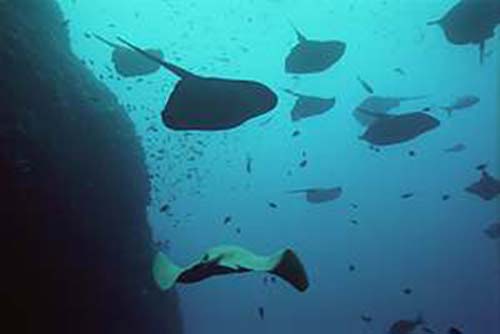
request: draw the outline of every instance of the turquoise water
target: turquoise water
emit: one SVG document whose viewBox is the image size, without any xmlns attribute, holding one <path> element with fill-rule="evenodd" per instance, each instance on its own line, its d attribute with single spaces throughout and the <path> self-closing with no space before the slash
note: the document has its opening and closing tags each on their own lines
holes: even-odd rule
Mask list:
<svg viewBox="0 0 500 334">
<path fill-rule="evenodd" d="M 450 325 L 463 328 L 465 333 L 500 333 L 500 245 L 482 232 L 499 217 L 499 200 L 483 201 L 463 189 L 480 177 L 475 165 L 488 162 L 488 169 L 495 177 L 500 177 L 498 155 L 498 37 L 486 43 L 487 59 L 480 66 L 477 46 L 453 46 L 446 41 L 440 28 L 425 23 L 440 17 L 457 1 L 406 0 L 402 1 L 240 0 L 167 1 L 153 0 L 61 1 L 68 19 L 74 51 L 112 90 L 125 106 L 143 141 L 154 188 L 148 216 L 155 240 L 170 240 L 169 257 L 184 266 L 197 259 L 204 250 L 219 244 L 239 244 L 264 255 L 289 246 L 299 253 L 307 269 L 311 285 L 309 291 L 300 294 L 282 282 L 264 285 L 262 275 L 227 276 L 178 287 L 186 333 L 386 333 L 391 324 L 398 319 L 414 319 L 419 312 L 436 333 L 444 333 Z M 177 78 L 163 69 L 139 82 L 135 79 L 117 79 L 110 62 L 111 49 L 85 34 L 95 32 L 112 39 L 120 35 L 142 46 L 162 48 L 165 58 L 198 74 L 260 81 L 272 87 L 279 95 L 279 104 L 273 111 L 232 130 L 220 132 L 174 132 L 162 126 L 160 114 Z M 480 97 L 480 104 L 456 112 L 450 117 L 437 109 L 432 114 L 442 121 L 440 128 L 412 141 L 374 151 L 358 137 L 364 132 L 351 113 L 368 94 L 355 79 L 359 75 L 370 83 L 378 96 L 427 96 L 423 99 L 405 103 L 396 113 L 451 104 L 457 97 L 472 94 Z M 284 59 L 297 40 L 289 19 L 309 38 L 345 40 L 348 51 L 338 63 L 323 73 L 298 77 L 284 73 Z M 337 98 L 337 105 L 327 114 L 294 123 L 289 118 L 294 99 L 282 91 L 286 87 L 311 95 Z M 286 192 L 297 188 L 342 186 L 342 198 L 316 206 Z M 464 142 L 466 151 L 445 155 L 443 149 Z M 163 204 L 169 203 L 171 216 L 158 211 Z M 245 168 L 249 156 L 254 167 L 250 175 Z M 260 321 L 257 309 L 264 306 L 266 318 Z M 372 324 L 362 322 L 360 315 L 373 316 Z M 412 192 L 416 196 L 403 201 L 401 194 Z M 308 165 L 304 168 L 299 167 L 305 153 Z M 407 75 L 398 74 L 394 69 L 402 67 Z M 230 224 L 223 224 L 226 216 L 232 216 Z M 412 288 L 410 296 L 401 292 L 406 288 Z M 440 199 L 445 194 L 452 196 L 447 202 Z M 275 202 L 279 208 L 270 208 L 268 202 Z M 297 129 L 302 134 L 291 137 Z"/>
</svg>

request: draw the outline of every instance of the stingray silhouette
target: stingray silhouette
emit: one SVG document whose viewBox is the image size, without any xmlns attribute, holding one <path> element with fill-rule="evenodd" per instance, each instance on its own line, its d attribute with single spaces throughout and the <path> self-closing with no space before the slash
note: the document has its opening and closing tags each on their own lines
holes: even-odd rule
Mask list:
<svg viewBox="0 0 500 334">
<path fill-rule="evenodd" d="M 500 194 L 500 180 L 496 179 L 492 176 L 485 170 L 481 170 L 481 178 L 476 182 L 465 188 L 467 192 L 474 194 L 478 196 L 482 199 L 487 201 L 493 199 Z"/>
<path fill-rule="evenodd" d="M 412 112 L 399 115 L 383 115 L 376 121 L 369 126 L 360 138 L 370 143 L 370 144 L 382 146 L 396 144 L 408 141 L 414 139 L 423 134 L 439 126 L 440 124 L 439 120 L 423 112 Z"/>
<path fill-rule="evenodd" d="M 177 283 L 190 284 L 202 281 L 211 277 L 223 275 L 230 275 L 254 272 L 262 272 L 272 274 L 278 276 L 300 292 L 306 291 L 309 286 L 309 282 L 305 268 L 298 256 L 292 249 L 283 249 L 270 256 L 261 256 L 241 247 L 233 245 L 221 245 L 208 249 L 199 260 L 186 267 L 181 267 L 172 262 L 165 254 L 158 252 L 155 257 L 153 265 L 153 277 L 158 286 L 163 290 L 167 290 L 173 288 Z"/>
<path fill-rule="evenodd" d="M 142 56 L 133 50 L 132 50 L 127 47 L 121 46 L 106 39 L 99 35 L 94 34 L 94 37 L 105 44 L 113 48 L 112 57 L 112 62 L 117 73 L 124 77 L 130 77 L 141 76 L 153 73 L 160 69 L 161 65 L 157 62 L 146 58 Z M 161 50 L 155 49 L 146 49 L 145 51 L 156 58 L 161 59 L 163 58 L 163 54 Z"/>
<path fill-rule="evenodd" d="M 293 27 L 297 36 L 298 42 L 292 49 L 286 58 L 285 63 L 285 70 L 287 73 L 300 74 L 314 73 L 321 72 L 329 68 L 341 59 L 345 52 L 346 48 L 346 43 L 334 40 L 328 41 L 308 40 L 297 28 Z"/>
<path fill-rule="evenodd" d="M 285 89 L 284 91 L 293 96 L 297 97 L 294 106 L 291 111 L 291 118 L 293 122 L 298 121 L 302 119 L 322 114 L 326 112 L 335 106 L 336 100 L 334 97 L 330 98 L 323 98 L 311 96 L 304 95 L 293 91 L 289 89 Z"/>
<path fill-rule="evenodd" d="M 122 38 L 118 38 L 118 40 L 145 57 L 153 60 L 179 77 L 180 79 L 176 84 L 173 91 L 169 97 L 162 113 L 162 119 L 165 127 L 175 130 L 198 130 L 207 131 L 228 130 L 239 126 L 249 120 L 264 114 L 275 108 L 278 100 L 276 94 L 268 87 L 261 83 L 255 81 L 226 79 L 214 77 L 203 77 L 190 72 L 178 66 L 158 58 Z"/>
<path fill-rule="evenodd" d="M 392 109 L 396 108 L 400 106 L 402 102 L 420 99 L 422 99 L 426 96 L 402 97 L 390 97 L 374 96 L 370 96 L 364 100 L 354 109 L 353 114 L 356 119 L 360 124 L 364 126 L 368 126 L 374 122 L 378 119 L 380 115 L 372 115 L 375 114 L 386 114 Z"/>
<path fill-rule="evenodd" d="M 480 61 L 482 64 L 484 57 L 485 41 L 493 37 L 496 25 L 500 24 L 500 1 L 496 0 L 461 0 L 454 6 L 441 18 L 427 23 L 431 25 L 437 24 L 443 29 L 446 37 L 449 42 L 456 45 L 473 44 L 478 44 L 480 52 Z"/>
</svg>

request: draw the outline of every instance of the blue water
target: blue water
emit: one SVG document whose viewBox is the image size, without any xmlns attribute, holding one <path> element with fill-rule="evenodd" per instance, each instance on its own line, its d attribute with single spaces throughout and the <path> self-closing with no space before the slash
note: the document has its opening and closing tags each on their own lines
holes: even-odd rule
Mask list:
<svg viewBox="0 0 500 334">
<path fill-rule="evenodd" d="M 500 244 L 486 237 L 483 230 L 500 217 L 499 200 L 485 202 L 463 190 L 480 177 L 474 166 L 488 161 L 488 170 L 498 178 L 500 174 L 498 127 L 498 38 L 487 41 L 486 50 L 494 52 L 480 66 L 477 46 L 453 46 L 446 41 L 440 28 L 425 23 L 441 17 L 457 0 L 334 0 L 205 0 L 201 1 L 155 0 L 60 1 L 68 18 L 74 52 L 106 83 L 124 105 L 136 106 L 127 110 L 143 142 L 154 187 L 148 219 L 156 240 L 170 240 L 169 256 L 183 266 L 195 261 L 205 249 L 221 244 L 238 244 L 265 255 L 284 247 L 295 248 L 307 268 L 311 286 L 305 293 L 298 293 L 283 282 L 264 286 L 263 275 L 254 274 L 213 278 L 198 284 L 178 286 L 186 333 L 318 333 L 385 333 L 394 320 L 415 318 L 420 312 L 430 327 L 443 334 L 452 325 L 474 334 L 500 333 Z M 143 83 L 132 79 L 116 80 L 117 74 L 109 71 L 111 49 L 84 34 L 93 31 L 110 38 L 120 35 L 140 45 L 161 48 L 169 60 L 199 74 L 261 81 L 280 94 L 278 108 L 233 130 L 218 132 L 174 132 L 162 126 L 160 114 L 177 78 L 164 70 L 145 77 Z M 380 96 L 427 95 L 427 99 L 404 103 L 399 112 L 450 104 L 457 96 L 472 94 L 481 98 L 479 105 L 458 111 L 450 117 L 440 111 L 433 114 L 443 122 L 439 128 L 415 140 L 375 152 L 357 137 L 364 132 L 351 113 L 367 95 L 356 79 L 357 74 L 369 82 Z M 283 72 L 284 58 L 297 39 L 288 19 L 310 38 L 344 40 L 348 49 L 341 61 L 324 73 L 294 77 Z M 286 87 L 312 95 L 337 98 L 337 104 L 329 113 L 292 124 L 289 112 L 295 100 L 281 90 Z M 285 191 L 298 188 L 343 186 L 343 196 L 335 201 L 315 206 Z M 443 149 L 463 142 L 468 149 L 456 154 L 443 154 Z M 159 212 L 160 205 L 170 203 L 172 216 Z M 245 169 L 247 157 L 253 158 L 253 172 L 249 175 Z M 263 305 L 267 319 L 259 320 L 257 309 Z M 400 194 L 414 192 L 415 197 L 402 201 Z M 304 168 L 299 167 L 304 151 L 309 164 Z M 373 317 L 371 325 L 360 320 L 363 314 Z M 398 66 L 406 71 L 404 77 L 393 70 Z M 414 290 L 409 296 L 401 292 L 405 287 Z M 440 200 L 443 194 L 451 194 L 449 202 Z M 229 225 L 222 224 L 227 215 L 233 218 Z M 268 201 L 278 204 L 278 209 L 269 208 Z M 300 137 L 290 135 L 300 129 Z"/>
</svg>

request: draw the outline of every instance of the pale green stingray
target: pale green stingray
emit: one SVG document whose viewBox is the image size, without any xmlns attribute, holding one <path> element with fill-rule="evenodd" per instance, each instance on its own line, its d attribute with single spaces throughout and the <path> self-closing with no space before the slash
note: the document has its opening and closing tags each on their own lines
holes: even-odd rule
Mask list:
<svg viewBox="0 0 500 334">
<path fill-rule="evenodd" d="M 260 272 L 266 272 L 277 275 L 298 290 L 302 292 L 308 288 L 309 283 L 304 267 L 296 254 L 291 249 L 285 249 L 270 256 L 259 256 L 241 247 L 228 245 L 223 245 L 212 248 L 205 252 L 200 260 L 184 268 L 178 266 L 171 262 L 169 258 L 161 252 L 156 253 L 153 265 L 153 276 L 160 289 L 165 290 L 169 289 L 177 283 L 193 283 L 203 280 L 212 276 L 228 274 L 241 273 L 253 271 Z"/>
</svg>

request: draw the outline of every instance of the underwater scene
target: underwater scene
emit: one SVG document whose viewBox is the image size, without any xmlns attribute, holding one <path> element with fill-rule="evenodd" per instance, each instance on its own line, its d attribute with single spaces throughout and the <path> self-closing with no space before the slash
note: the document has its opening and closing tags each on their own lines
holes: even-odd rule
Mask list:
<svg viewBox="0 0 500 334">
<path fill-rule="evenodd" d="M 101 333 L 282 334 L 314 333 L 365 334 L 375 333 L 402 334 L 419 333 L 500 334 L 500 224 L 499 47 L 500 0 L 93 0 L 57 0 L 63 16 L 56 24 L 67 33 L 72 55 L 125 111 L 123 116 L 134 135 L 106 123 L 116 138 L 137 138 L 143 154 L 126 150 L 117 139 L 102 149 L 89 125 L 80 123 L 81 137 L 91 141 L 88 155 L 80 155 L 106 173 L 84 193 L 100 205 L 97 211 L 113 223 L 114 230 L 101 235 L 98 249 L 112 248 L 110 258 L 142 257 L 144 265 L 105 269 L 104 259 L 95 270 L 110 287 L 118 275 L 127 289 L 133 305 L 150 305 L 162 318 L 178 308 L 180 325 L 169 331 L 145 324 L 153 322 L 153 311 L 136 319 L 139 325 L 127 328 L 127 319 L 135 319 L 133 309 L 102 312 L 124 324 Z M 129 197 L 139 189 L 144 192 L 146 216 L 125 214 L 133 201 L 124 200 L 105 213 L 108 203 Z M 145 161 L 144 180 L 120 174 L 120 161 L 128 161 Z M 121 219 L 128 217 L 149 232 L 127 227 L 131 240 L 114 247 Z M 109 177 L 117 186 L 106 195 L 96 195 Z M 167 309 L 155 302 L 166 296 L 177 301 Z M 116 108 L 99 108 L 104 117 L 117 117 Z M 134 245 L 134 235 L 146 242 L 146 246 Z M 107 155 L 114 168 L 96 157 Z M 81 267 L 93 268 L 92 255 Z M 97 297 L 86 304 L 100 305 Z M 10 1 L 0 1 L 5 9 Z"/>
</svg>

